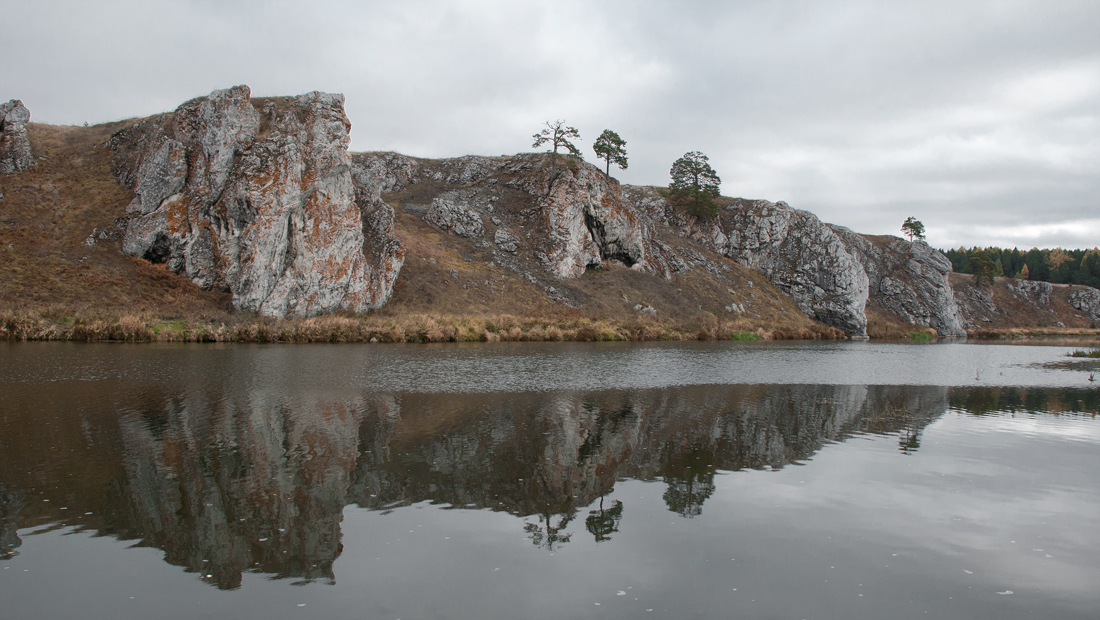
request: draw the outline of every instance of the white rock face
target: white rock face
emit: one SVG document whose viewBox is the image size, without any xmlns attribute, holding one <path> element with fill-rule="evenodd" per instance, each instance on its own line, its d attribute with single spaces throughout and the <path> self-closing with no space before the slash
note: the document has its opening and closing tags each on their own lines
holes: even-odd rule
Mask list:
<svg viewBox="0 0 1100 620">
<path fill-rule="evenodd" d="M 723 214 L 721 228 L 715 224 L 710 232 L 703 234 L 703 239 L 719 252 L 750 268 L 761 271 L 775 286 L 789 295 L 807 316 L 856 336 L 866 336 L 865 306 L 869 295 L 869 280 L 861 263 L 849 250 L 844 240 L 832 229 L 809 212 L 793 209 L 782 202 L 755 201 Z"/>
<path fill-rule="evenodd" d="M 701 221 L 672 206 L 652 187 L 626 187 L 623 191 L 638 213 L 643 213 L 654 227 L 666 222 L 682 235 L 765 275 L 775 286 L 789 295 L 807 316 L 856 336 L 866 336 L 866 302 L 872 298 L 907 321 L 935 328 L 941 335 L 965 335 L 948 278 L 951 262 L 941 253 L 922 243 L 910 244 L 897 237 L 865 237 L 846 228 L 825 224 L 809 212 L 793 209 L 785 203 L 759 200 L 737 200 L 713 220 Z M 685 253 L 683 257 L 699 265 L 702 261 Z"/>
<path fill-rule="evenodd" d="M 26 128 L 30 118 L 30 113 L 20 100 L 14 99 L 0 105 L 0 174 L 8 174 L 24 170 L 35 165 L 37 161 L 31 151 L 31 147 Z"/>
<path fill-rule="evenodd" d="M 849 252 L 859 260 L 868 276 L 869 286 L 869 297 L 910 323 L 932 327 L 942 336 L 966 336 L 963 322 L 948 278 L 952 268 L 950 260 L 942 253 L 919 240 L 912 243 L 893 236 L 868 237 L 839 226 L 830 226 L 846 243 Z"/>
<path fill-rule="evenodd" d="M 355 191 L 347 149 L 350 124 L 343 112 L 343 95 L 316 92 L 265 103 L 261 113 L 252 103 L 248 86 L 237 86 L 183 104 L 173 114 L 154 117 L 116 133 L 109 143 L 115 150 L 114 170 L 122 183 L 134 189 L 135 197 L 128 209 L 132 216 L 122 245 L 125 252 L 157 262 L 166 262 L 171 270 L 186 275 L 203 288 L 230 290 L 236 308 L 269 316 L 309 316 L 342 309 L 365 311 L 387 302 L 405 253 L 393 234 L 393 211 L 369 192 Z"/>
</svg>

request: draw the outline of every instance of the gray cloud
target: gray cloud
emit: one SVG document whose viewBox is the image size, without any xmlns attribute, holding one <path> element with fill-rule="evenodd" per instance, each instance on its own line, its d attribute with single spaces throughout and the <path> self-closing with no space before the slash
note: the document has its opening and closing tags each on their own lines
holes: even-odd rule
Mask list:
<svg viewBox="0 0 1100 620">
<path fill-rule="evenodd" d="M 708 153 L 728 195 L 779 199 L 861 232 L 892 235 L 909 214 L 924 220 L 933 245 L 1058 245 L 1077 247 L 1100 245 L 1100 4 L 1093 2 L 642 2 L 542 3 L 480 2 L 328 3 L 324 4 L 179 2 L 30 3 L 1 1 L 6 33 L 0 41 L 0 99 L 22 98 L 37 121 L 59 123 L 101 122 L 171 110 L 183 101 L 233 84 L 248 83 L 256 95 L 294 94 L 316 89 L 346 93 L 354 150 L 390 150 L 431 157 L 530 151 L 530 137 L 545 120 L 561 118 L 580 129 L 588 159 L 591 141 L 604 128 L 616 129 L 627 141 L 631 168 L 617 175 L 623 182 L 665 185 L 671 161 L 691 149 Z"/>
</svg>

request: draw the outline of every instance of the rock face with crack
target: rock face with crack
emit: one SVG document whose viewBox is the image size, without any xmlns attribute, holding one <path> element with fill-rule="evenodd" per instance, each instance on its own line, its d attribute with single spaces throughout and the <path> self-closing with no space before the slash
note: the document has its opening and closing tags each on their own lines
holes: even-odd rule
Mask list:
<svg viewBox="0 0 1100 620">
<path fill-rule="evenodd" d="M 809 212 L 792 209 L 782 202 L 754 201 L 726 211 L 721 228 L 709 237 L 715 249 L 746 266 L 760 271 L 776 286 L 789 294 L 807 316 L 856 336 L 866 336 L 865 304 L 868 298 L 868 277 L 857 257 L 850 252 L 843 238 Z"/>
<path fill-rule="evenodd" d="M 0 105 L 0 174 L 9 174 L 23 170 L 35 165 L 37 161 L 32 153 L 26 127 L 30 117 L 30 113 L 20 100 L 14 99 Z"/>
<path fill-rule="evenodd" d="M 276 317 L 304 317 L 343 309 L 362 311 L 378 307 L 388 299 L 405 254 L 393 233 L 393 210 L 377 199 L 377 193 L 354 186 L 348 149 L 350 124 L 343 112 L 343 95 L 314 92 L 296 97 L 252 101 L 248 86 L 238 86 L 187 102 L 171 114 L 152 117 L 117 132 L 109 143 L 115 152 L 113 169 L 120 182 L 136 193 L 128 209 L 131 218 L 122 244 L 125 252 L 167 265 L 172 271 L 186 275 L 203 288 L 231 291 L 235 308 Z"/>
<path fill-rule="evenodd" d="M 868 297 L 909 323 L 932 327 L 942 336 L 963 336 L 965 331 L 949 280 L 952 267 L 950 260 L 941 252 L 932 248 L 922 241 L 909 242 L 893 236 L 874 236 L 860 235 L 840 226 L 829 226 L 845 241 L 848 250 L 862 265 L 868 277 Z"/>
</svg>

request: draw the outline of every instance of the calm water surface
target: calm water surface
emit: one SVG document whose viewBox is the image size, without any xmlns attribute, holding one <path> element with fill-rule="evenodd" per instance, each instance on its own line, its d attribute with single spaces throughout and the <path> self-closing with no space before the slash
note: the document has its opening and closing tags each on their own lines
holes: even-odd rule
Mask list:
<svg viewBox="0 0 1100 620">
<path fill-rule="evenodd" d="M 1095 618 L 1100 616 L 1100 395 L 1087 364 L 1067 364 L 1066 347 L 959 344 L 922 346 L 864 343 L 536 344 L 460 346 L 191 346 L 0 343 L 0 615 L 4 618 L 952 618 Z"/>
</svg>

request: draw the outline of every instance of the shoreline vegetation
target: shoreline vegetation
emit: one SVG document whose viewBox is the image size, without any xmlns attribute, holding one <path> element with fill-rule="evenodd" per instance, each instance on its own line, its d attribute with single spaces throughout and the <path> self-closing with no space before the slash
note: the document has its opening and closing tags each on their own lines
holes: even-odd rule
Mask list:
<svg viewBox="0 0 1100 620">
<path fill-rule="evenodd" d="M 125 312 L 96 309 L 73 312 L 72 308 L 60 305 L 30 309 L 0 308 L 0 340 L 15 341 L 123 342 L 308 343 L 396 343 L 605 341 L 750 341 L 773 340 L 846 340 L 850 337 L 835 328 L 817 324 L 808 327 L 766 326 L 746 320 L 726 320 L 712 315 L 676 320 L 642 317 L 626 319 L 562 316 L 558 317 L 502 315 L 471 316 L 422 313 L 390 313 L 383 311 L 364 314 L 342 313 L 295 319 L 278 319 L 243 313 L 166 317 L 150 311 Z M 1100 341 L 1100 329 L 1047 327 L 969 330 L 967 339 L 983 341 L 1064 340 L 1086 343 Z M 941 340 L 933 331 L 892 331 L 872 334 L 872 341 L 927 343 Z"/>
<path fill-rule="evenodd" d="M 300 319 L 276 319 L 250 314 L 164 318 L 150 312 L 129 313 L 93 311 L 73 313 L 69 308 L 59 306 L 39 309 L 0 309 L 0 340 L 16 341 L 309 343 L 390 343 L 600 341 L 672 341 L 842 340 L 848 337 L 841 331 L 821 324 L 799 329 L 781 326 L 764 327 L 747 321 L 725 320 L 712 316 L 680 321 L 649 318 L 616 319 L 579 317 L 528 317 L 509 315 L 474 316 L 462 315 L 368 313 L 364 314 L 341 313 Z"/>
</svg>

